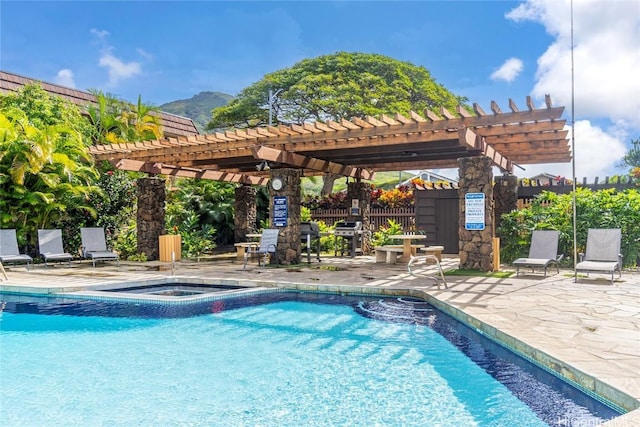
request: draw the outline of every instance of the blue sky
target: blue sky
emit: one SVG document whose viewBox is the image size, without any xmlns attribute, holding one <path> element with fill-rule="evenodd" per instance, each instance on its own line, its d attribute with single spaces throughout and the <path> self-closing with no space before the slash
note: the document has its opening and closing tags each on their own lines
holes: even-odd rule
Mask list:
<svg viewBox="0 0 640 427">
<path fill-rule="evenodd" d="M 426 67 L 440 84 L 488 110 L 493 99 L 507 112 L 509 97 L 522 109 L 529 94 L 540 107 L 547 92 L 555 104 L 566 106 L 565 117 L 571 124 L 570 0 L 486 1 L 305 1 L 276 2 L 222 1 L 1 1 L 0 6 L 0 70 L 81 89 L 96 88 L 134 102 L 140 94 L 144 102 L 157 105 L 174 100 L 188 98 L 202 91 L 219 91 L 234 95 L 266 74 L 290 66 L 303 59 L 340 51 L 378 53 Z M 576 143 L 576 176 L 593 177 L 625 172 L 616 166 L 632 140 L 640 137 L 640 80 L 636 75 L 640 69 L 640 0 L 573 0 Z M 528 166 L 519 176 L 529 176 L 542 171 L 571 177 L 571 164 Z"/>
</svg>

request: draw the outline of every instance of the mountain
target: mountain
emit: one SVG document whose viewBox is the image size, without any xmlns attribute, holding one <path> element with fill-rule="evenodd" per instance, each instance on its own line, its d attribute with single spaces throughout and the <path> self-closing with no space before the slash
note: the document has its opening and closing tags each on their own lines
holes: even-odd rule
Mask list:
<svg viewBox="0 0 640 427">
<path fill-rule="evenodd" d="M 225 93 L 204 91 L 188 99 L 172 101 L 159 106 L 160 110 L 192 119 L 201 133 L 204 133 L 207 124 L 211 119 L 211 111 L 215 108 L 228 104 L 234 97 Z"/>
</svg>

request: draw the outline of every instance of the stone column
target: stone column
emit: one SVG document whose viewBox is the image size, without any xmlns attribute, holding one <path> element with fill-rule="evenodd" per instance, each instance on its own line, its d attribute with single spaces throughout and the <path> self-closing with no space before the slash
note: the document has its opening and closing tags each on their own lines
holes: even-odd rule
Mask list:
<svg viewBox="0 0 640 427">
<path fill-rule="evenodd" d="M 514 175 L 495 176 L 494 195 L 494 200 L 495 204 L 494 208 L 495 222 L 495 229 L 497 233 L 501 223 L 501 218 L 502 214 L 509 213 L 517 209 L 518 192 L 517 191 L 517 177 Z"/>
<path fill-rule="evenodd" d="M 148 260 L 159 260 L 159 236 L 165 233 L 165 184 L 164 180 L 158 178 L 150 177 L 148 178 L 139 178 L 137 181 L 138 194 L 137 223 L 137 251 L 146 255 Z"/>
<path fill-rule="evenodd" d="M 459 246 L 460 268 L 487 271 L 493 270 L 493 245 L 494 229 L 493 188 L 492 181 L 493 177 L 491 160 L 486 157 L 459 158 Z M 484 193 L 484 230 L 467 229 L 465 222 L 466 195 L 470 193 Z"/>
<path fill-rule="evenodd" d="M 242 185 L 235 188 L 234 234 L 235 242 L 243 242 L 247 241 L 247 234 L 256 233 L 257 231 L 257 216 L 256 199 L 257 189 L 249 185 Z"/>
<path fill-rule="evenodd" d="M 281 169 L 271 169 L 270 174 L 271 180 L 277 177 L 283 181 L 282 189 L 276 190 L 269 183 L 270 209 L 270 223 L 272 227 L 280 230 L 278 242 L 278 259 L 279 263 L 284 265 L 299 264 L 301 260 L 301 243 L 300 238 L 301 234 L 300 215 L 302 170 L 296 169 L 285 168 Z M 276 226 L 274 215 L 274 197 L 286 197 L 287 207 L 287 220 L 285 226 Z"/>
<path fill-rule="evenodd" d="M 362 238 L 362 249 L 365 254 L 370 252 L 370 236 L 374 230 L 371 230 L 370 213 L 372 186 L 371 184 L 357 181 L 349 182 L 347 188 L 347 204 L 348 212 L 347 221 L 362 221 L 362 229 L 364 232 Z M 353 202 L 356 199 L 359 211 L 357 214 L 352 210 Z"/>
</svg>

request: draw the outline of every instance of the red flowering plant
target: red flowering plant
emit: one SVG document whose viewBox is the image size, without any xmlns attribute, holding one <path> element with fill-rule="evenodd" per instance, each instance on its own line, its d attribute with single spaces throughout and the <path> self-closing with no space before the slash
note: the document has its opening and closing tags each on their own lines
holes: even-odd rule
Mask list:
<svg viewBox="0 0 640 427">
<path fill-rule="evenodd" d="M 303 206 L 307 207 L 312 210 L 319 209 L 347 209 L 347 192 L 339 192 L 337 193 L 333 193 L 323 198 L 317 197 L 310 198 L 304 201 Z"/>
</svg>

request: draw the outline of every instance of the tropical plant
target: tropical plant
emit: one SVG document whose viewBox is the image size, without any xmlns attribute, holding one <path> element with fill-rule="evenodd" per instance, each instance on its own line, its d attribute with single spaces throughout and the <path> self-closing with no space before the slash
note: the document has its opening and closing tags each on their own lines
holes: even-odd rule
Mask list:
<svg viewBox="0 0 640 427">
<path fill-rule="evenodd" d="M 388 222 L 388 226 L 383 226 L 379 228 L 379 230 L 375 231 L 371 240 L 371 246 L 381 246 L 390 244 L 394 241 L 389 236 L 393 235 L 402 234 L 402 225 L 396 222 L 389 218 Z"/>
<path fill-rule="evenodd" d="M 234 196 L 235 188 L 234 184 L 205 180 L 181 179 L 174 182 L 171 190 L 167 192 L 167 226 L 180 225 L 192 212 L 196 215 L 197 222 L 201 227 L 209 226 L 216 229 L 215 242 L 220 245 L 233 242 L 234 236 Z"/>
<path fill-rule="evenodd" d="M 37 228 L 50 228 L 58 224 L 71 206 L 91 213 L 91 209 L 86 203 L 87 198 L 99 189 L 92 184 L 97 175 L 91 163 L 92 159 L 80 133 L 77 129 L 77 123 L 64 121 L 73 115 L 67 111 L 67 117 L 43 116 L 42 110 L 31 112 L 14 107 L 15 103 L 3 101 L 0 108 L 0 227 L 17 228 L 20 243 L 35 246 Z M 36 91 L 30 91 L 31 95 L 36 94 L 43 105 L 47 105 L 47 97 Z M 35 122 L 41 126 L 37 128 L 31 121 L 30 113 L 36 114 Z M 60 110 L 48 109 L 54 114 Z M 38 103 L 25 103 L 25 105 L 33 105 Z"/>
<path fill-rule="evenodd" d="M 158 108 L 145 104 L 139 95 L 136 106 L 127 102 L 119 99 L 113 95 L 96 90 L 89 91 L 96 97 L 96 103 L 88 104 L 86 108 L 87 115 L 92 126 L 92 140 L 98 144 L 107 144 L 149 140 L 161 138 L 162 134 L 160 112 Z"/>
</svg>

